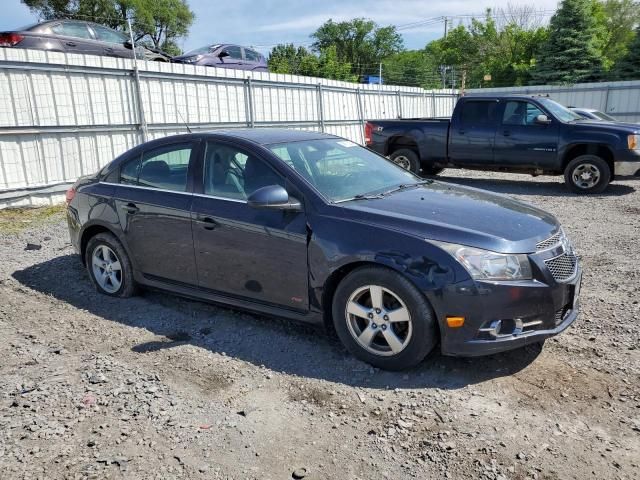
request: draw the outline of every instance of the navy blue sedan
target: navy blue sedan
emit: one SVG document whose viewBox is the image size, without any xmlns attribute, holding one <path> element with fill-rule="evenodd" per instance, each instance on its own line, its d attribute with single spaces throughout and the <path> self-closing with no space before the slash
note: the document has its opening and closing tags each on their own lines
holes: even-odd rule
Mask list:
<svg viewBox="0 0 640 480">
<path fill-rule="evenodd" d="M 581 268 L 569 240 L 555 218 L 544 211 L 500 195 L 416 177 L 390 161 L 350 141 L 326 134 L 278 129 L 246 129 L 165 137 L 137 146 L 111 162 L 95 175 L 80 179 L 67 193 L 67 214 L 72 243 L 80 255 L 97 290 L 106 295 L 129 298 L 140 287 L 151 287 L 252 311 L 333 326 L 346 348 L 359 358 L 383 369 L 405 369 L 422 361 L 439 343 L 442 354 L 472 356 L 498 352 L 541 341 L 566 329 L 577 318 Z"/>
</svg>

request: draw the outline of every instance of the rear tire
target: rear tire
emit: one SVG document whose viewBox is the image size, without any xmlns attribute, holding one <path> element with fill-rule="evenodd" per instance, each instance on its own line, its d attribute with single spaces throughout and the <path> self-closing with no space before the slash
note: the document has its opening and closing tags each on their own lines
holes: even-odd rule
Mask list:
<svg viewBox="0 0 640 480">
<path fill-rule="evenodd" d="M 341 281 L 335 292 L 332 309 L 333 321 L 337 334 L 347 349 L 356 357 L 376 367 L 387 370 L 400 370 L 412 367 L 420 363 L 437 344 L 439 336 L 434 314 L 426 298 L 410 281 L 398 273 L 386 268 L 373 266 L 366 266 L 354 270 Z"/>
<path fill-rule="evenodd" d="M 434 167 L 424 167 L 423 165 L 422 170 L 422 176 L 435 176 L 439 174 L 443 171 L 444 171 L 444 168 Z"/>
<path fill-rule="evenodd" d="M 420 160 L 416 152 L 408 148 L 403 148 L 393 151 L 389 157 L 391 161 L 392 161 L 402 168 L 411 172 L 417 175 L 421 174 Z"/>
<path fill-rule="evenodd" d="M 85 253 L 85 263 L 92 283 L 98 292 L 110 296 L 125 298 L 133 296 L 136 292 L 136 286 L 133 276 L 132 264 L 126 252 L 116 237 L 109 233 L 99 233 L 88 241 Z"/>
<path fill-rule="evenodd" d="M 605 160 L 596 155 L 586 154 L 577 157 L 570 161 L 566 167 L 564 172 L 565 182 L 569 189 L 576 193 L 583 194 L 601 193 L 606 189 L 611 179 L 611 171 L 609 166 Z"/>
</svg>

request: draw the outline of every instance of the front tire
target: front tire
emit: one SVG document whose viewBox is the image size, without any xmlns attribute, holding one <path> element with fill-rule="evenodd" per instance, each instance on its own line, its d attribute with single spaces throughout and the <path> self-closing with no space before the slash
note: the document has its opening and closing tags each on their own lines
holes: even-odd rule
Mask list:
<svg viewBox="0 0 640 480">
<path fill-rule="evenodd" d="M 577 157 L 570 161 L 565 169 L 564 175 L 566 184 L 573 192 L 583 194 L 600 193 L 604 191 L 610 182 L 611 178 L 611 171 L 606 161 L 597 155 L 588 154 Z"/>
<path fill-rule="evenodd" d="M 356 357 L 376 367 L 388 370 L 400 370 L 418 365 L 435 346 L 438 340 L 438 332 L 434 314 L 426 298 L 408 279 L 389 269 L 374 266 L 358 268 L 345 277 L 338 286 L 334 295 L 332 312 L 335 329 L 344 346 Z"/>
<path fill-rule="evenodd" d="M 137 290 L 133 276 L 133 269 L 128 255 L 116 237 L 109 233 L 100 233 L 91 238 L 87 244 L 85 255 L 85 263 L 92 283 L 98 292 L 111 296 L 125 298 L 133 296 Z"/>
</svg>

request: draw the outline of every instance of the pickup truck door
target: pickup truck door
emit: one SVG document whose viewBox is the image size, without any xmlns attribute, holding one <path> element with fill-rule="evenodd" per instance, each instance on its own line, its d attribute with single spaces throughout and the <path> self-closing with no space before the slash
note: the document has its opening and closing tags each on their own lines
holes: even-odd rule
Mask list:
<svg viewBox="0 0 640 480">
<path fill-rule="evenodd" d="M 559 130 L 559 123 L 553 119 L 550 124 L 541 124 L 536 121 L 537 115 L 547 115 L 541 109 L 531 102 L 523 100 L 511 100 L 505 102 L 500 127 L 496 133 L 495 146 L 495 165 L 516 169 L 528 169 L 532 168 L 551 169 L 557 164 L 557 153 Z"/>
<path fill-rule="evenodd" d="M 493 164 L 494 158 L 494 142 L 498 125 L 498 118 L 499 102 L 494 99 L 480 99 L 466 100 L 465 98 L 452 119 L 449 137 L 449 162 L 455 165 L 466 166 L 484 166 Z"/>
</svg>

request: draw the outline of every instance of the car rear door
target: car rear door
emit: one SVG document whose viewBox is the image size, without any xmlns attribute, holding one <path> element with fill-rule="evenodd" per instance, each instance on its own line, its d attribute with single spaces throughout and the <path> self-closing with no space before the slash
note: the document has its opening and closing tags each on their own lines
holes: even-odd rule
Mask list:
<svg viewBox="0 0 640 480">
<path fill-rule="evenodd" d="M 491 166 L 494 161 L 494 144 L 498 122 L 498 116 L 499 102 L 494 99 L 479 99 L 465 99 L 457 109 L 456 115 L 452 119 L 449 136 L 449 161 L 455 165 L 464 166 Z"/>
<path fill-rule="evenodd" d="M 243 68 L 244 63 L 243 59 L 242 48 L 239 46 L 232 45 L 228 45 L 223 47 L 220 51 L 225 52 L 229 55 L 223 57 L 219 57 L 220 63 L 216 66 L 231 68 Z"/>
<path fill-rule="evenodd" d="M 65 51 L 69 53 L 103 55 L 102 49 L 93 38 L 92 34 L 85 23 L 73 21 L 63 21 L 51 26 L 51 32 L 59 37 Z"/>
<path fill-rule="evenodd" d="M 557 151 L 559 131 L 559 123 L 553 119 L 550 124 L 541 124 L 536 122 L 537 116 L 547 114 L 530 101 L 522 100 L 510 100 L 505 102 L 501 117 L 501 124 L 496 134 L 495 147 L 495 161 L 498 165 L 513 169 L 524 168 L 528 169 L 533 168 L 554 168 L 557 162 Z"/>
<path fill-rule="evenodd" d="M 196 188 L 200 192 L 194 195 L 192 207 L 193 235 L 198 274 L 199 287 L 213 293 L 306 312 L 309 307 L 306 217 L 304 213 L 278 210 L 257 209 L 249 206 L 246 199 L 256 189 L 274 184 L 287 185 L 284 176 L 276 171 L 266 160 L 253 152 L 228 141 L 206 141 L 200 172 L 196 172 Z"/>
<path fill-rule="evenodd" d="M 114 196 L 122 230 L 136 268 L 148 279 L 196 286 L 197 281 L 191 224 L 192 184 L 189 180 L 191 165 L 197 155 L 198 142 L 172 139 L 168 142 L 158 144 L 124 163 L 120 167 L 118 184 Z"/>
</svg>

